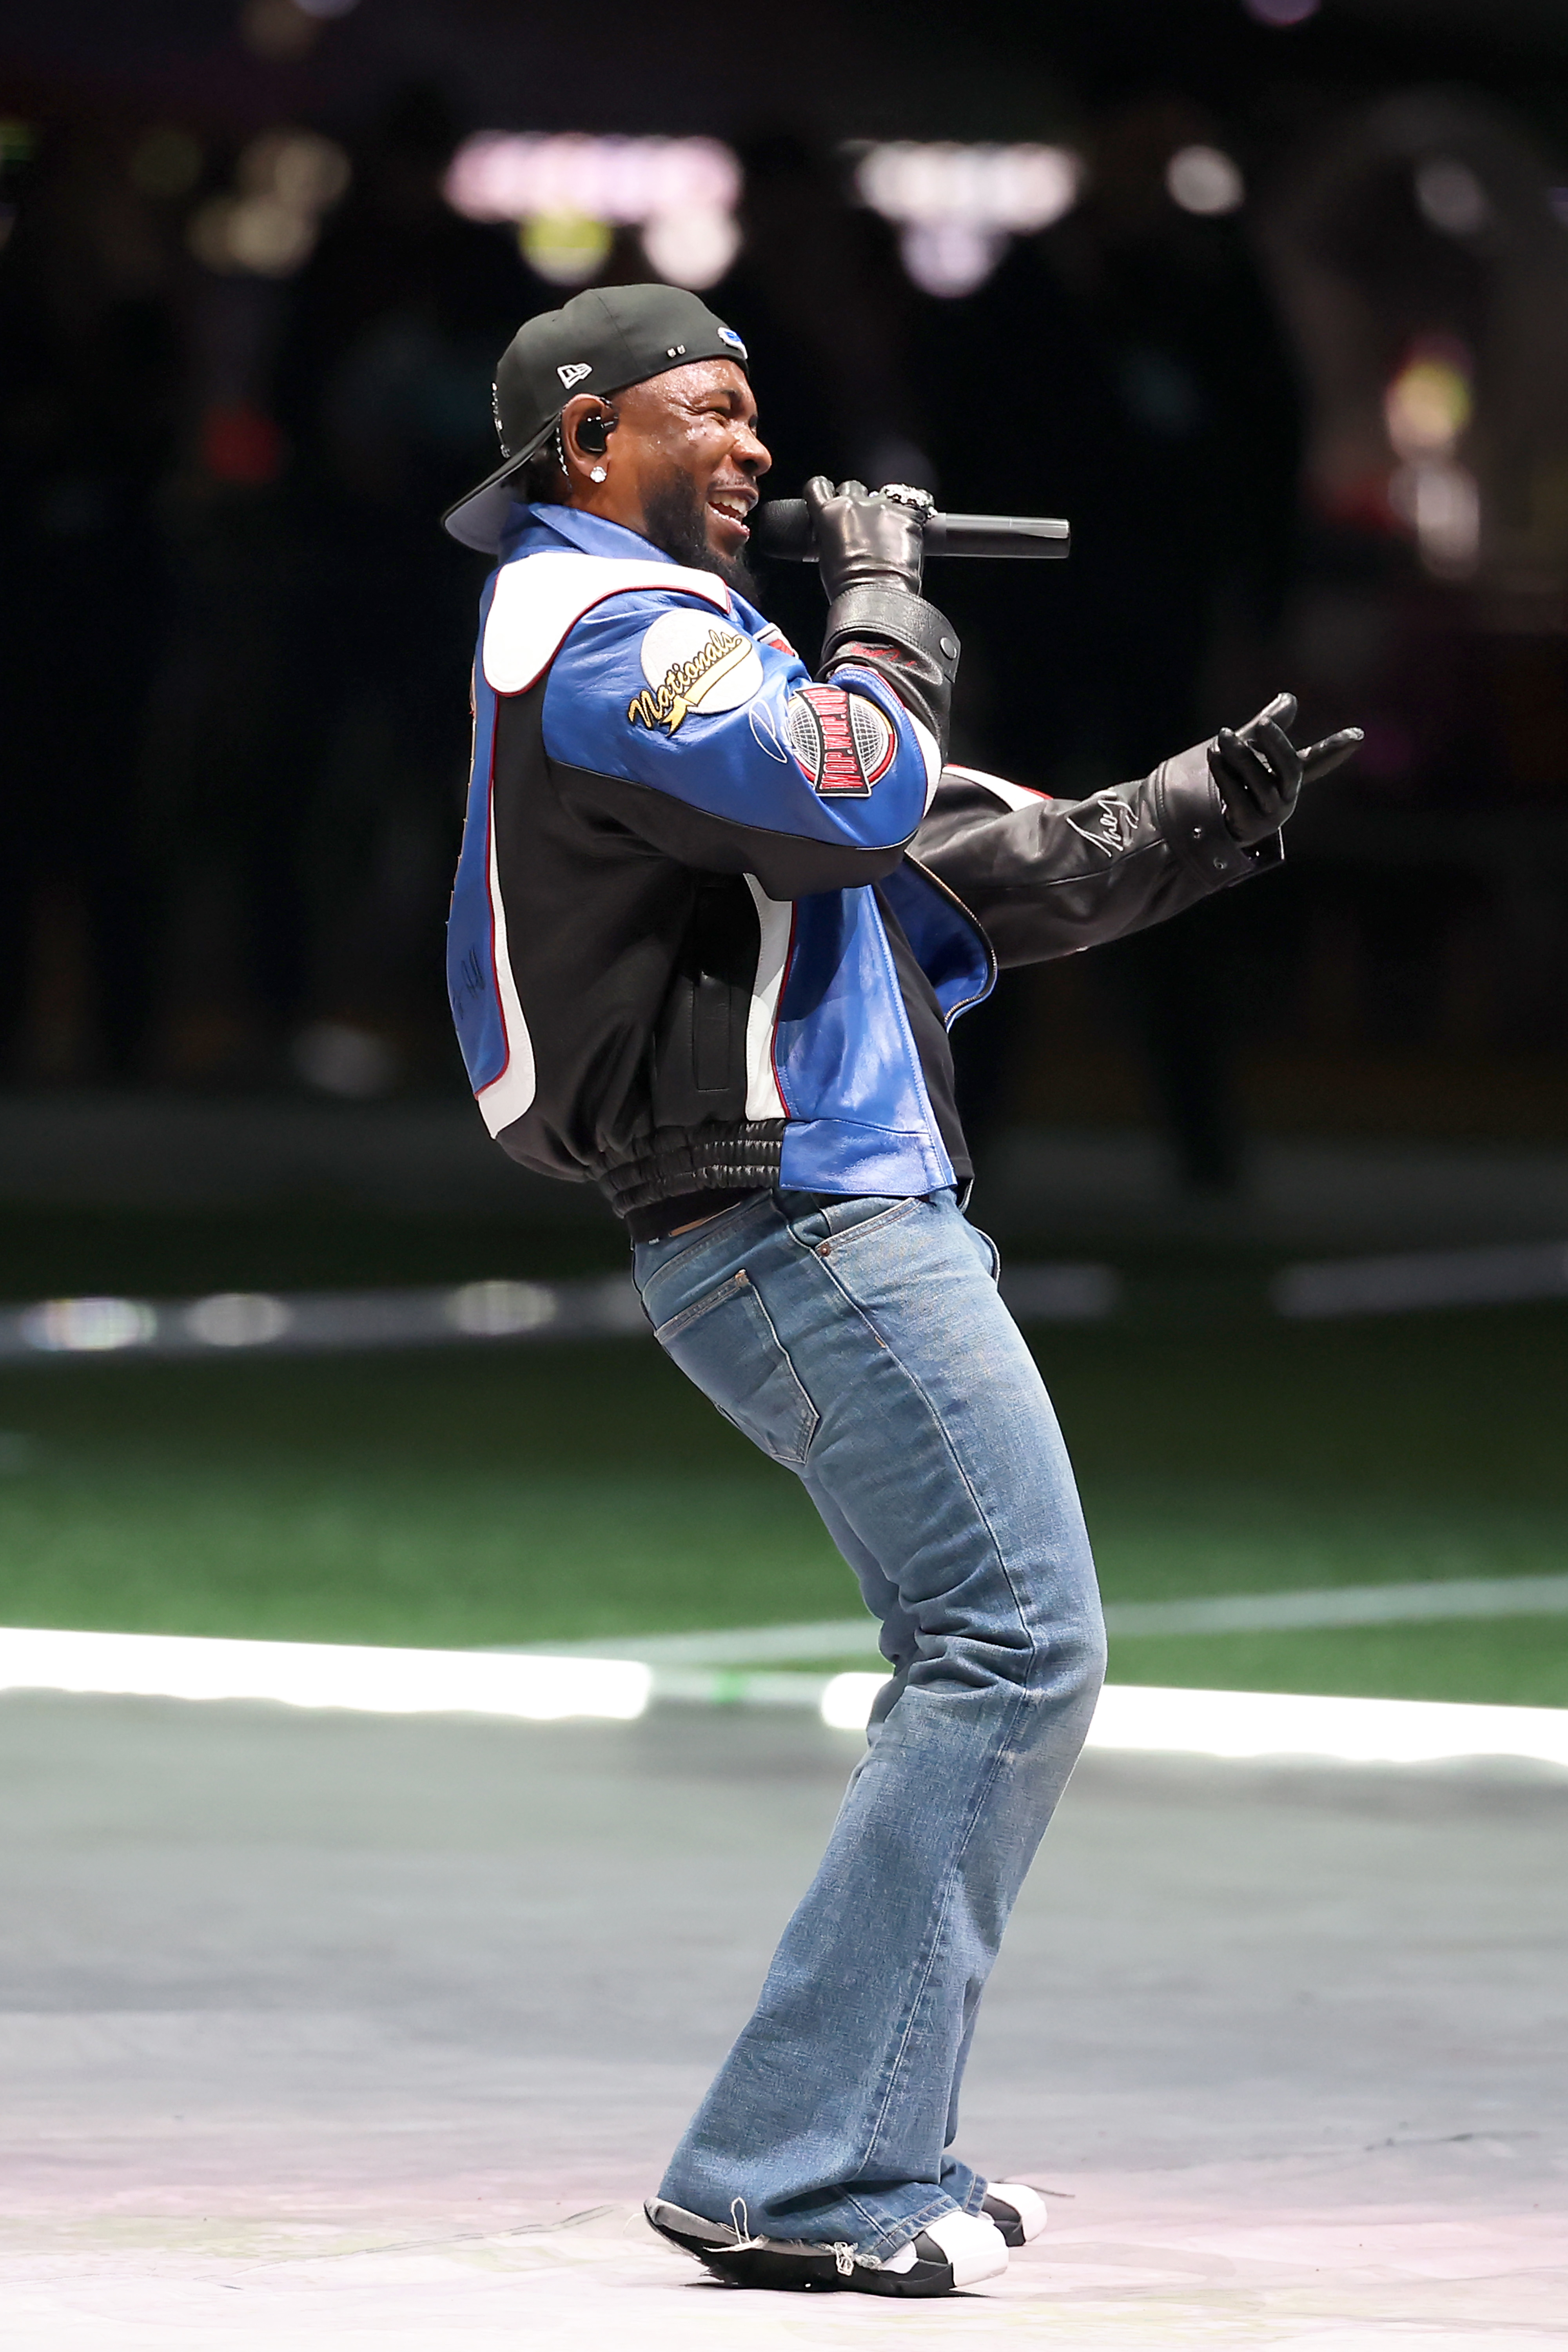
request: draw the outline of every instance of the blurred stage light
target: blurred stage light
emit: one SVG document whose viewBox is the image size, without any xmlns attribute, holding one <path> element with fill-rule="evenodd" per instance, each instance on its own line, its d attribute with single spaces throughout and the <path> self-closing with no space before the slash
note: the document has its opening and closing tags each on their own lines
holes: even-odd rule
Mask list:
<svg viewBox="0 0 1568 2352">
<path fill-rule="evenodd" d="M 272 197 L 259 195 L 244 197 L 217 196 L 207 201 L 193 215 L 187 235 L 191 250 L 205 266 L 218 274 L 239 274 L 279 278 L 290 275 L 308 258 L 317 238 L 314 222 Z"/>
<path fill-rule="evenodd" d="M 1002 146 L 903 142 L 872 145 L 862 151 L 855 175 L 857 190 L 865 203 L 889 219 L 899 223 L 961 220 L 977 227 L 1019 232 L 1042 227 L 1065 214 L 1076 200 L 1082 173 L 1079 159 L 1067 149 L 1037 145 Z"/>
<path fill-rule="evenodd" d="M 717 281 L 734 257 L 741 236 L 732 214 L 742 184 L 740 165 L 731 150 L 716 140 L 614 137 L 571 133 L 552 135 L 489 131 L 466 139 L 451 160 L 443 186 L 452 208 L 471 220 L 517 223 L 523 256 L 539 273 L 557 284 L 587 283 L 607 257 L 616 226 L 638 227 L 652 268 L 669 281 L 701 289 Z"/>
<path fill-rule="evenodd" d="M 1458 344 L 1443 338 L 1419 346 L 1389 385 L 1384 395 L 1384 415 L 1390 441 L 1399 456 L 1409 460 L 1449 453 L 1471 420 L 1473 405 L 1468 357 Z"/>
<path fill-rule="evenodd" d="M 401 1075 L 401 1058 L 395 1045 L 384 1036 L 345 1021 L 322 1021 L 308 1024 L 294 1040 L 289 1055 L 295 1068 L 307 1084 L 318 1091 L 351 1100 L 371 1100 L 392 1090 Z"/>
<path fill-rule="evenodd" d="M 247 0 L 239 18 L 239 37 L 247 47 L 267 62 L 293 63 L 308 55 L 321 36 L 321 26 L 314 13 L 307 11 L 299 0 Z"/>
<path fill-rule="evenodd" d="M 346 152 L 335 142 L 313 132 L 278 128 L 251 140 L 240 155 L 236 170 L 237 194 L 214 196 L 198 208 L 190 223 L 186 237 L 195 257 L 215 272 L 279 278 L 294 274 L 315 249 L 321 215 L 337 204 L 347 191 L 353 174 Z"/>
<path fill-rule="evenodd" d="M 1165 187 L 1173 202 L 1183 210 L 1199 216 L 1220 216 L 1239 209 L 1245 199 L 1245 184 L 1239 169 L 1230 157 L 1210 145 L 1194 144 L 1180 149 L 1170 158 L 1165 173 Z"/>
<path fill-rule="evenodd" d="M 44 1352 L 110 1352 L 150 1342 L 157 1331 L 155 1310 L 142 1302 L 110 1297 L 47 1300 L 27 1310 L 21 1318 L 22 1334 L 29 1346 Z"/>
<path fill-rule="evenodd" d="M 540 1721 L 585 1716 L 629 1721 L 645 1712 L 651 1689 L 651 1670 L 640 1663 L 610 1659 L 115 1633 L 0 1629 L 0 1688 L 205 1700 L 263 1700 L 300 1706 L 383 1713 L 475 1713 Z"/>
<path fill-rule="evenodd" d="M 348 153 L 334 141 L 310 131 L 290 128 L 268 131 L 250 142 L 240 155 L 235 173 L 238 186 L 246 194 L 270 197 L 305 215 L 315 216 L 337 204 L 346 193 L 353 178 Z"/>
<path fill-rule="evenodd" d="M 717 283 L 733 261 L 741 243 L 740 226 L 732 215 L 711 208 L 693 207 L 686 210 L 656 215 L 642 229 L 641 243 L 657 275 L 671 283 L 701 291 Z"/>
<path fill-rule="evenodd" d="M 1083 173 L 1080 160 L 1066 148 L 1038 144 L 1005 145 L 897 142 L 859 146 L 854 174 L 855 189 L 865 205 L 900 228 L 900 250 L 910 277 L 923 290 L 945 298 L 960 297 L 977 287 L 996 265 L 1008 236 L 1041 229 L 1066 214 L 1077 200 Z"/>
<path fill-rule="evenodd" d="M 268 1294 L 217 1294 L 196 1301 L 184 1312 L 184 1323 L 191 1335 L 206 1345 L 226 1349 L 268 1345 L 281 1337 L 290 1327 L 292 1312 L 283 1300 Z"/>
<path fill-rule="evenodd" d="M 1424 566 L 1436 577 L 1466 579 L 1475 571 L 1479 553 L 1481 518 L 1479 485 L 1468 468 L 1441 457 L 1399 467 L 1391 479 L 1389 496 L 1394 510 L 1412 526 Z"/>
<path fill-rule="evenodd" d="M 712 139 L 616 138 L 575 134 L 547 135 L 490 131 L 475 134 L 458 147 L 446 175 L 445 193 L 453 208 L 472 220 L 518 222 L 536 213 L 574 211 L 620 224 L 638 226 L 658 215 L 691 208 L 732 209 L 741 189 L 740 165 L 731 151 Z"/>
<path fill-rule="evenodd" d="M 1306 21 L 1317 14 L 1321 0 L 1242 0 L 1245 9 L 1256 21 L 1275 28 L 1287 28 Z"/>
<path fill-rule="evenodd" d="M 447 1306 L 448 1318 L 456 1328 L 470 1336 L 490 1338 L 517 1336 L 541 1328 L 553 1319 L 557 1307 L 552 1291 L 542 1284 L 500 1279 L 470 1283 L 453 1291 Z"/>
<path fill-rule="evenodd" d="M 976 289 L 994 269 L 1006 241 L 1005 236 L 958 221 L 909 223 L 900 232 L 899 249 L 910 279 L 925 292 L 942 299 L 959 299 Z"/>
<path fill-rule="evenodd" d="M 578 213 L 545 213 L 523 221 L 519 227 L 519 248 L 530 267 L 549 283 L 567 286 L 585 285 L 593 279 L 610 253 L 615 237 L 610 223 Z"/>
<path fill-rule="evenodd" d="M 1394 511 L 1412 527 L 1424 566 L 1436 576 L 1459 580 L 1472 573 L 1479 559 L 1481 530 L 1480 492 L 1474 475 L 1455 458 L 1456 446 L 1471 420 L 1474 407 L 1469 356 L 1455 339 L 1436 336 L 1417 345 L 1384 394 L 1384 418 L 1390 443 L 1402 461 L 1389 481 L 1389 499 Z"/>
<path fill-rule="evenodd" d="M 1490 206 L 1484 189 L 1475 173 L 1465 163 L 1455 159 L 1438 158 L 1423 163 L 1415 173 L 1415 191 L 1419 210 L 1430 225 L 1448 235 L 1458 236 L 1470 236 L 1486 226 L 1490 218 Z"/>
</svg>

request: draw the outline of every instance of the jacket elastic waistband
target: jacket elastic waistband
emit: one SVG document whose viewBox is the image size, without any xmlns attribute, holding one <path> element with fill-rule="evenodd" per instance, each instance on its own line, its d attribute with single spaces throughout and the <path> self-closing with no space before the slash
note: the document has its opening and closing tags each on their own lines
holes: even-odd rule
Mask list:
<svg viewBox="0 0 1568 2352">
<path fill-rule="evenodd" d="M 656 1233 L 731 1202 L 711 1201 L 713 1193 L 725 1193 L 737 1199 L 748 1192 L 773 1188 L 779 1181 L 785 1121 L 778 1119 L 690 1129 L 663 1129 L 640 1142 L 634 1156 L 605 1168 L 598 1182 L 618 1215 L 628 1222 L 637 1213 L 641 1230 L 635 1237 L 648 1238 L 647 1221 L 640 1213 L 679 1201 L 684 1213 L 656 1223 Z M 689 1196 L 704 1196 L 695 1207 L 689 1204 Z"/>
</svg>

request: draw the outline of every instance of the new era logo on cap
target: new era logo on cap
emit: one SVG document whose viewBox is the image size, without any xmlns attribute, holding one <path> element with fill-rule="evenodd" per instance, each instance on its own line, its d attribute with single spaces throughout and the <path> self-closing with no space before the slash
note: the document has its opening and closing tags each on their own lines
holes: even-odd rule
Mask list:
<svg viewBox="0 0 1568 2352">
<path fill-rule="evenodd" d="M 693 291 L 672 286 L 652 283 L 583 289 L 557 310 L 540 313 L 524 323 L 497 362 L 494 402 L 503 467 L 449 509 L 444 520 L 448 531 L 462 543 L 488 552 L 498 552 L 509 516 L 524 488 L 521 471 L 542 449 L 558 425 L 566 401 L 587 383 L 605 397 L 646 382 L 682 362 L 720 359 L 748 366 L 746 347 L 740 334 L 719 320 Z"/>
</svg>

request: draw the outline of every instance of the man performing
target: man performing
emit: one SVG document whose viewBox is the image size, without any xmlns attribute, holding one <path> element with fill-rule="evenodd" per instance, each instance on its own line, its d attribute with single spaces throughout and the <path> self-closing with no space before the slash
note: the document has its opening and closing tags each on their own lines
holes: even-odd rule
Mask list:
<svg viewBox="0 0 1568 2352">
<path fill-rule="evenodd" d="M 454 537 L 500 556 L 481 604 L 471 792 L 450 924 L 449 992 L 470 1077 L 490 1134 L 528 1168 L 600 1187 L 631 1234 L 637 1284 L 661 1347 L 731 1422 L 801 1479 L 858 1581 L 891 1670 L 819 1872 L 784 1935 L 758 2003 L 674 2155 L 648 2220 L 724 2279 L 929 2297 L 995 2275 L 1045 2220 L 1033 2190 L 985 2179 L 952 2155 L 958 2090 L 982 1993 L 1017 1892 L 1086 1734 L 1104 1667 L 1104 1638 L 1092 1562 L 1068 1457 L 1038 1370 L 995 1290 L 995 1253 L 963 1214 L 971 1171 L 954 1108 L 948 1025 L 1009 966 L 1064 954 L 1160 920 L 1274 864 L 1300 785 L 1349 755 L 1355 730 L 1297 751 L 1290 698 L 1139 780 L 1068 803 L 943 762 L 957 639 L 921 592 L 921 520 L 905 497 L 808 484 L 828 614 L 815 674 L 752 605 L 742 558 L 767 453 L 758 436 L 744 341 L 690 293 L 649 285 L 585 292 L 523 327 L 499 362 L 494 400 L 505 464 L 446 518 Z"/>
</svg>

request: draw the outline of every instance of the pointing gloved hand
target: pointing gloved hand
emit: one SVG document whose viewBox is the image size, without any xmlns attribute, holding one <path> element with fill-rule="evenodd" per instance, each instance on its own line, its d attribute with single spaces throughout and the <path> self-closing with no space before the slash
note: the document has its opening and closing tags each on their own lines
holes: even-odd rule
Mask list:
<svg viewBox="0 0 1568 2352">
<path fill-rule="evenodd" d="M 847 589 L 870 584 L 920 594 L 923 552 L 923 517 L 916 505 L 892 500 L 852 479 L 835 487 L 827 478 L 818 476 L 805 484 L 805 499 L 812 519 L 823 584 L 830 604 Z"/>
<path fill-rule="evenodd" d="M 1255 846 L 1277 831 L 1292 814 L 1303 782 L 1321 779 L 1349 758 L 1363 739 L 1361 729 L 1345 729 L 1303 750 L 1293 745 L 1287 732 L 1297 714 L 1296 698 L 1283 693 L 1238 730 L 1222 729 L 1207 754 L 1210 771 L 1223 804 L 1226 829 L 1242 846 Z"/>
</svg>

